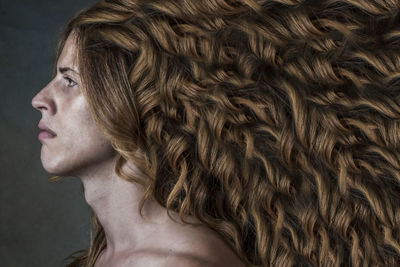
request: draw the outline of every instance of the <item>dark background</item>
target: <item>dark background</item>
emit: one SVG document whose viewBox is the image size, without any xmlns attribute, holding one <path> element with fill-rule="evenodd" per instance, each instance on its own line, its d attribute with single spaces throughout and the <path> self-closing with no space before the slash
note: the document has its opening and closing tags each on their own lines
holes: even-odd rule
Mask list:
<svg viewBox="0 0 400 267">
<path fill-rule="evenodd" d="M 78 178 L 70 177 L 60 183 L 51 183 L 46 180 L 50 177 L 42 167 L 40 159 L 41 144 L 37 138 L 39 132 L 38 125 L 42 114 L 31 106 L 31 100 L 50 80 L 56 44 L 64 25 L 79 10 L 92 4 L 95 0 L 0 0 L 0 164 L 0 263 L 1 267 L 38 266 L 62 266 L 62 259 L 79 249 L 88 248 L 90 239 L 90 211 L 82 194 L 81 183 Z"/>
</svg>

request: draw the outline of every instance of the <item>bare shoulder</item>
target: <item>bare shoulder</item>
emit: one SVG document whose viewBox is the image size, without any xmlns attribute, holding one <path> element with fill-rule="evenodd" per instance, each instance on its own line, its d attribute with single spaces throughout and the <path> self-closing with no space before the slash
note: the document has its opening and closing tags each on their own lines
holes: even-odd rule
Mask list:
<svg viewBox="0 0 400 267">
<path fill-rule="evenodd" d="M 171 223 L 168 228 L 160 231 L 156 238 L 145 240 L 146 244 L 142 243 L 142 251 L 135 250 L 135 252 L 129 255 L 130 264 L 125 266 L 149 267 L 147 266 L 162 267 L 172 266 L 181 267 L 198 267 L 202 266 L 219 267 L 245 267 L 245 265 L 217 233 L 204 225 L 192 225 Z"/>
<path fill-rule="evenodd" d="M 177 267 L 203 267 L 207 266 L 212 267 L 236 267 L 229 264 L 221 264 L 221 262 L 216 261 L 211 258 L 198 257 L 198 256 L 185 253 L 159 252 L 155 251 L 145 251 L 147 252 L 136 253 L 132 254 L 125 262 L 127 264 L 123 266 L 148 267 L 150 266 L 155 267 L 168 267 L 172 266 Z"/>
</svg>

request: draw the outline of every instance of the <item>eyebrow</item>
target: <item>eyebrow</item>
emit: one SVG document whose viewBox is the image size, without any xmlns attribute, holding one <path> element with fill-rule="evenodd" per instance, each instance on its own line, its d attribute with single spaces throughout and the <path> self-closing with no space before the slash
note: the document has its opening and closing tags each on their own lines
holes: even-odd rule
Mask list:
<svg viewBox="0 0 400 267">
<path fill-rule="evenodd" d="M 77 74 L 78 75 L 79 75 L 78 71 L 75 70 L 69 67 L 59 67 L 59 71 L 60 73 L 64 73 L 68 71 L 71 71 Z"/>
</svg>

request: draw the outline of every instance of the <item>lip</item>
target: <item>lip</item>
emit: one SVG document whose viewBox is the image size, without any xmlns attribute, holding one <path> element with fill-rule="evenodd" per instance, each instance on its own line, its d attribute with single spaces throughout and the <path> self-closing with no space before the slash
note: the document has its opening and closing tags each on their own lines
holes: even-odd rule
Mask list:
<svg viewBox="0 0 400 267">
<path fill-rule="evenodd" d="M 46 139 L 53 138 L 57 136 L 57 134 L 48 127 L 42 122 L 39 122 L 38 126 L 42 131 L 39 133 L 38 138 L 40 140 Z"/>
<path fill-rule="evenodd" d="M 38 138 L 41 142 L 44 139 L 55 138 L 55 136 L 51 133 L 47 131 L 41 131 L 38 136 Z"/>
</svg>

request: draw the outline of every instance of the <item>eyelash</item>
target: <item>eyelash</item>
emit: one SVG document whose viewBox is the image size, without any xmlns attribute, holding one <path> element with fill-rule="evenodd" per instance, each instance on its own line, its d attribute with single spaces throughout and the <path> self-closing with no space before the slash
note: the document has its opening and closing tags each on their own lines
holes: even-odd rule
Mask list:
<svg viewBox="0 0 400 267">
<path fill-rule="evenodd" d="M 68 85 L 66 86 L 71 87 L 73 87 L 78 84 L 73 80 L 68 77 L 64 77 L 64 79 L 68 81 Z M 72 82 L 75 84 L 71 86 L 70 83 Z"/>
</svg>

